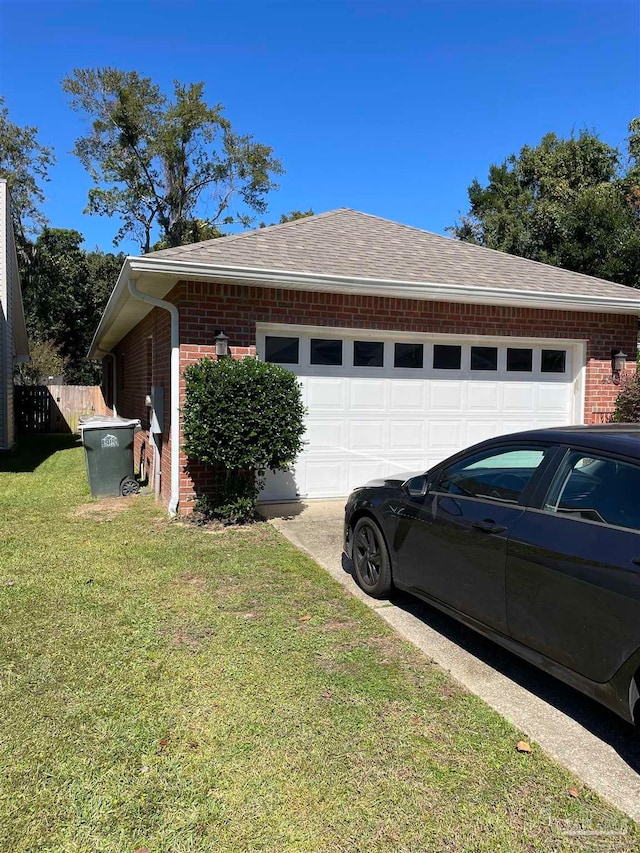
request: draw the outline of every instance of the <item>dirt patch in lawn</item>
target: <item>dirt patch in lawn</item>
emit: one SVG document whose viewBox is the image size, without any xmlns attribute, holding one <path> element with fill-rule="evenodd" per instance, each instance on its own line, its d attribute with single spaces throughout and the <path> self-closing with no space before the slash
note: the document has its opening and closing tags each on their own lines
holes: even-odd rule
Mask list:
<svg viewBox="0 0 640 853">
<path fill-rule="evenodd" d="M 72 515 L 81 518 L 93 519 L 99 521 L 110 521 L 123 512 L 131 508 L 132 502 L 136 500 L 135 496 L 129 497 L 114 497 L 104 498 L 94 502 L 80 505 L 74 509 Z"/>
<path fill-rule="evenodd" d="M 175 648 L 183 648 L 195 653 L 199 651 L 204 640 L 211 636 L 211 632 L 193 632 L 186 629 L 177 629 L 170 633 L 171 645 Z"/>
<path fill-rule="evenodd" d="M 173 583 L 180 585 L 184 585 L 192 589 L 200 591 L 207 589 L 207 578 L 203 575 L 190 572 L 185 572 L 174 580 Z"/>
</svg>

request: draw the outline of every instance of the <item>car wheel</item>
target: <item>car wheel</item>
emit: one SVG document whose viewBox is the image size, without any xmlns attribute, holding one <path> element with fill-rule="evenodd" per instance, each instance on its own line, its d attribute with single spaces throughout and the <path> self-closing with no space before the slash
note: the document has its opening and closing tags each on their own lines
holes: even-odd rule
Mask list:
<svg viewBox="0 0 640 853">
<path fill-rule="evenodd" d="M 357 583 L 365 592 L 373 597 L 382 598 L 388 594 L 392 585 L 391 565 L 388 551 L 381 530 L 373 520 L 367 517 L 362 517 L 356 524 L 353 535 L 353 560 L 354 576 Z"/>
</svg>

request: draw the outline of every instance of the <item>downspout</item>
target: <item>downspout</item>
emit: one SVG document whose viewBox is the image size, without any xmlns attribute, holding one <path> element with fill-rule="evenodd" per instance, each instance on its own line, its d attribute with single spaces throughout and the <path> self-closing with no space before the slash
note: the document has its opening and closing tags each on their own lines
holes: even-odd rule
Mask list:
<svg viewBox="0 0 640 853">
<path fill-rule="evenodd" d="M 168 510 L 171 516 L 176 516 L 179 500 L 180 466 L 179 397 L 180 373 L 180 342 L 179 313 L 177 307 L 169 302 L 142 292 L 138 290 L 133 279 L 128 279 L 128 288 L 131 295 L 135 298 L 159 308 L 169 311 L 171 319 L 171 359 L 170 382 L 170 409 L 171 425 L 170 429 L 171 451 L 171 492 Z"/>
<path fill-rule="evenodd" d="M 104 358 L 109 357 L 113 358 L 112 365 L 112 405 L 113 415 L 117 417 L 117 359 L 115 353 L 109 352 L 105 354 Z"/>
</svg>

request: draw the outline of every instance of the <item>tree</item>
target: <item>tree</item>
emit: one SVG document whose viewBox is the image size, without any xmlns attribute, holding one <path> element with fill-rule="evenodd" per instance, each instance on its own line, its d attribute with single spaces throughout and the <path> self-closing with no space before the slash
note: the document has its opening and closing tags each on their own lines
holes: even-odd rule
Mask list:
<svg viewBox="0 0 640 853">
<path fill-rule="evenodd" d="M 475 178 L 468 189 L 470 211 L 449 230 L 462 240 L 557 266 L 635 286 L 640 286 L 640 192 L 640 177 L 637 158 L 640 151 L 640 126 L 635 119 L 630 126 L 629 152 L 634 164 L 625 174 L 622 169 L 620 152 L 601 141 L 594 133 L 583 131 L 565 140 L 552 133 L 546 135 L 536 147 L 524 146 L 518 155 L 513 154 L 500 165 L 491 164 L 486 187 Z"/>
<path fill-rule="evenodd" d="M 185 223 L 181 234 L 180 245 L 196 243 L 225 236 L 224 232 L 215 225 L 211 225 L 207 221 L 196 218 Z M 170 248 L 172 244 L 168 238 L 164 236 L 156 243 L 151 247 L 151 251 L 156 251 Z"/>
<path fill-rule="evenodd" d="M 40 144 L 37 140 L 38 128 L 31 126 L 21 127 L 10 121 L 7 107 L 4 104 L 4 98 L 0 97 L 0 177 L 6 179 L 11 195 L 15 232 L 21 242 L 26 243 L 29 236 L 35 234 L 47 221 L 40 208 L 45 199 L 42 183 L 49 180 L 48 170 L 55 162 L 52 148 Z"/>
<path fill-rule="evenodd" d="M 237 134 L 225 116 L 221 105 L 209 106 L 204 102 L 204 84 L 200 82 L 186 85 L 175 80 L 172 98 L 168 98 L 152 80 L 137 73 L 107 68 L 77 69 L 63 81 L 63 88 L 71 97 L 72 108 L 82 113 L 92 121 L 90 134 L 77 140 L 74 151 L 95 183 L 88 196 L 88 213 L 122 217 L 122 226 L 113 240 L 116 245 L 126 236 L 138 238 L 144 253 L 150 250 L 152 233 L 159 228 L 161 240 L 168 246 L 180 245 L 193 235 L 193 221 L 200 220 L 209 228 L 221 224 L 251 224 L 252 212 L 263 213 L 266 209 L 265 195 L 277 186 L 272 177 L 283 172 L 281 164 L 274 156 L 270 147 L 254 141 L 252 136 Z M 231 203 L 239 204 L 239 211 L 231 213 Z"/>
<path fill-rule="evenodd" d="M 314 211 L 310 207 L 307 211 L 293 210 L 288 213 L 283 213 L 280 217 L 279 224 L 290 222 L 309 217 L 314 215 Z"/>
<path fill-rule="evenodd" d="M 288 213 L 282 213 L 278 222 L 279 223 L 269 223 L 272 224 L 283 224 L 312 216 L 314 215 L 314 211 L 310 208 L 308 211 L 293 210 Z M 269 224 L 261 222 L 259 227 L 262 228 L 269 227 Z"/>
<path fill-rule="evenodd" d="M 75 230 L 57 229 L 45 227 L 35 243 L 29 279 L 23 284 L 25 317 L 30 338 L 37 344 L 48 342 L 64 360 L 65 381 L 75 384 L 93 384 L 99 378 L 96 368 L 86 357 L 95 330 L 124 258 L 96 250 L 88 253 L 80 247 L 84 236 Z"/>
<path fill-rule="evenodd" d="M 30 362 L 16 364 L 14 374 L 16 383 L 27 385 L 36 385 L 47 382 L 52 377 L 59 377 L 64 376 L 66 368 L 66 359 L 60 352 L 59 348 L 52 341 L 46 340 L 42 341 L 34 340 L 29 340 L 29 346 Z"/>
<path fill-rule="evenodd" d="M 614 414 L 611 419 L 613 422 L 632 423 L 640 422 L 640 372 L 636 372 L 626 383 L 621 390 L 617 398 Z"/>
</svg>

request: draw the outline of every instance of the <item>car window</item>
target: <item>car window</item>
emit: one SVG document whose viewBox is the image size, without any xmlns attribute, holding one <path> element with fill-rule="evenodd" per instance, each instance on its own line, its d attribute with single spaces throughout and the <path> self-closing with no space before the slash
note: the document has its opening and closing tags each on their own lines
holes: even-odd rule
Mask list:
<svg viewBox="0 0 640 853">
<path fill-rule="evenodd" d="M 640 531 L 640 467 L 635 465 L 578 451 L 571 451 L 565 458 L 553 481 L 543 506 L 544 510 L 584 520 L 623 527 Z"/>
<path fill-rule="evenodd" d="M 519 447 L 493 448 L 493 449 L 472 455 L 458 461 L 443 471 L 436 491 L 491 500 L 500 502 L 517 504 L 532 477 L 548 452 L 547 448 Z"/>
</svg>

